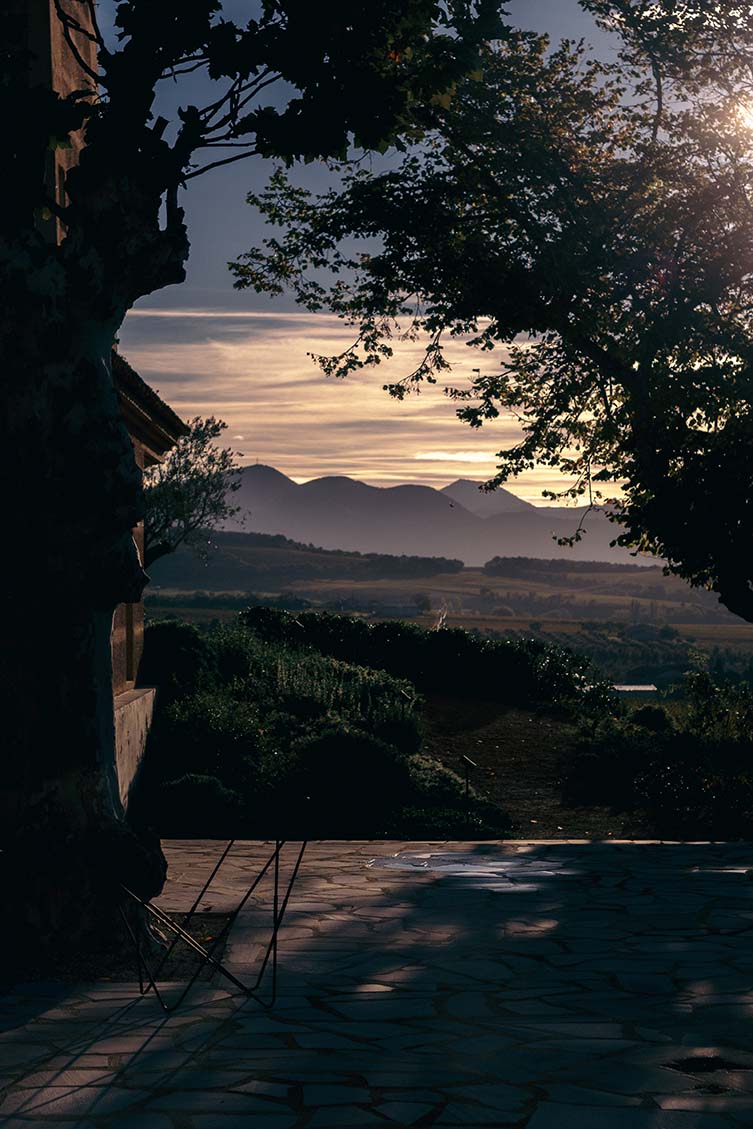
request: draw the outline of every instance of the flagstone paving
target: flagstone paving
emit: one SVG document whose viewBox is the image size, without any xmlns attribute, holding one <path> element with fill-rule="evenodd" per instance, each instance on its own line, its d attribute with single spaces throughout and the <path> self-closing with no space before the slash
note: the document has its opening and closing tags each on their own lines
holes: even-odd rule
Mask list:
<svg viewBox="0 0 753 1129">
<path fill-rule="evenodd" d="M 348 1127 L 513 1126 L 528 1129 L 721 1129 L 753 1124 L 753 845 L 547 842 L 491 843 L 340 842 L 311 844 L 289 904 L 281 939 L 278 1000 L 270 1011 L 225 984 L 197 986 L 177 1013 L 165 1016 L 152 996 L 140 998 L 134 984 L 20 985 L 0 999 L 0 1124 L 6 1129 L 53 1125 L 108 1129 L 329 1129 Z M 166 910 L 186 910 L 224 845 L 200 840 L 166 843 L 171 876 L 160 902 Z M 244 981 L 253 979 L 269 928 L 269 891 L 265 882 L 236 923 L 225 955 L 232 971 Z M 269 847 L 240 842 L 201 908 L 221 911 L 236 903 Z"/>
</svg>

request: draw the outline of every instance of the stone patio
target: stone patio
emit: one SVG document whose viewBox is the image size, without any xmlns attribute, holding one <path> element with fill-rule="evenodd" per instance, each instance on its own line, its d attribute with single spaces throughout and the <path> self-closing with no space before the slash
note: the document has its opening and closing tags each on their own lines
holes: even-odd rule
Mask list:
<svg viewBox="0 0 753 1129">
<path fill-rule="evenodd" d="M 339 842 L 311 844 L 291 900 L 281 938 L 279 998 L 272 1012 L 222 986 L 199 985 L 176 1014 L 165 1017 L 152 996 L 141 999 L 133 984 L 25 985 L 0 999 L 0 1123 L 7 1129 L 54 1125 L 140 1129 L 334 1129 L 350 1126 L 517 1126 L 532 1129 L 720 1129 L 753 1123 L 753 845 L 540 842 L 492 843 Z M 224 844 L 188 840 L 166 844 L 171 876 L 160 903 L 169 911 L 187 908 Z M 267 888 L 236 922 L 226 956 L 241 979 L 253 976 L 268 915 Z M 202 908 L 220 910 L 235 903 L 268 847 L 242 842 Z"/>
</svg>

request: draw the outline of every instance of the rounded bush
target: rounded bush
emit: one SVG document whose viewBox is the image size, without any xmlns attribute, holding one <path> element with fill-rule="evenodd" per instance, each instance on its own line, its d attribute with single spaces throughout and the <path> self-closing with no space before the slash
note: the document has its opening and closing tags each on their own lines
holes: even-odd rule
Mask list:
<svg viewBox="0 0 753 1129">
<path fill-rule="evenodd" d="M 254 703 L 239 701 L 225 690 L 205 690 L 174 703 L 160 713 L 149 738 L 147 754 L 150 771 L 162 780 L 171 779 L 184 772 L 212 775 L 234 785 L 242 779 L 247 782 L 255 776 L 255 766 L 263 756 L 266 743 L 258 711 Z"/>
<path fill-rule="evenodd" d="M 398 810 L 391 818 L 387 827 L 387 834 L 396 838 L 425 840 L 442 839 L 462 840 L 467 839 L 500 838 L 509 832 L 509 827 L 500 817 L 490 823 L 485 820 L 484 815 L 472 807 L 466 812 L 457 808 L 444 808 L 407 806 Z"/>
<path fill-rule="evenodd" d="M 323 836 L 346 835 L 365 835 L 377 832 L 384 823 L 388 813 L 410 795 L 410 775 L 407 765 L 394 748 L 368 733 L 355 729 L 331 727 L 298 742 L 294 749 L 297 765 L 291 782 L 313 831 Z"/>
</svg>

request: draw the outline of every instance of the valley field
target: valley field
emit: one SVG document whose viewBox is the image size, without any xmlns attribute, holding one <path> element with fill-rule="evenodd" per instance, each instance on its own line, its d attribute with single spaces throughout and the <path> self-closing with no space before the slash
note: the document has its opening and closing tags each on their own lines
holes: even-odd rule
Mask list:
<svg viewBox="0 0 753 1129">
<path fill-rule="evenodd" d="M 312 608 L 374 620 L 401 619 L 432 627 L 443 624 L 494 638 L 534 637 L 566 646 L 588 657 L 600 675 L 616 683 L 649 683 L 664 688 L 680 684 L 686 671 L 708 669 L 713 675 L 753 680 L 753 627 L 731 615 L 711 592 L 691 588 L 656 565 L 496 556 L 480 568 L 464 568 L 460 560 L 325 550 L 280 536 L 255 533 L 216 533 L 205 559 L 185 548 L 157 563 L 152 574 L 157 586 L 146 592 L 147 613 L 151 619 L 170 617 L 205 625 L 217 621 L 232 621 L 243 608 L 258 604 L 285 608 L 296 613 Z"/>
</svg>

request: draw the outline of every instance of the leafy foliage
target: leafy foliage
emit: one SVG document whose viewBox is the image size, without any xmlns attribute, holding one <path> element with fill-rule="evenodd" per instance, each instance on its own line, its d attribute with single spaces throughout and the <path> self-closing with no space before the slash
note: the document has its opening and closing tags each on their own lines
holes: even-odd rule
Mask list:
<svg viewBox="0 0 753 1129">
<path fill-rule="evenodd" d="M 741 5 L 583 0 L 622 41 L 616 63 L 598 62 L 579 44 L 554 47 L 534 35 L 510 35 L 484 46 L 479 73 L 466 75 L 439 111 L 439 125 L 400 165 L 387 171 L 346 169 L 343 187 L 314 199 L 277 173 L 266 191 L 250 197 L 283 232 L 234 262 L 236 284 L 276 293 L 289 287 L 308 309 L 329 308 L 353 324 L 357 341 L 341 357 L 320 358 L 326 371 L 343 375 L 391 356 L 396 334 L 427 341 L 423 362 L 389 390 L 398 396 L 447 370 L 442 341 L 459 336 L 484 351 L 501 348 L 501 360 L 463 388 L 450 389 L 461 419 L 477 428 L 510 411 L 522 422 L 523 439 L 498 455 L 500 467 L 489 488 L 540 463 L 563 471 L 573 482 L 566 492 L 598 503 L 604 490 L 624 492 L 609 504 L 625 528 L 617 542 L 666 558 L 670 569 L 694 585 L 714 588 L 727 608 L 753 620 L 749 545 L 753 531 L 751 356 L 753 352 L 753 235 L 748 188 L 753 172 L 753 132 L 750 121 L 753 25 Z"/>
<path fill-rule="evenodd" d="M 529 638 L 516 640 L 489 640 L 459 629 L 445 628 L 431 631 L 402 621 L 371 623 L 343 616 L 311 612 L 293 615 L 277 609 L 255 607 L 241 614 L 243 622 L 264 640 L 298 648 L 305 648 L 346 661 L 359 663 L 409 680 L 422 691 L 437 691 L 519 705 L 540 702 L 564 704 L 577 703 L 580 709 L 602 709 L 615 697 L 607 684 L 599 682 L 586 660 L 570 652 Z"/>
<path fill-rule="evenodd" d="M 143 651 L 139 667 L 139 679 L 142 684 L 159 686 L 161 703 L 173 701 L 176 697 L 195 692 L 207 679 L 214 666 L 214 659 L 206 637 L 193 625 L 172 620 L 153 622 L 145 633 Z"/>
<path fill-rule="evenodd" d="M 319 653 L 266 642 L 240 624 L 217 629 L 203 636 L 185 624 L 159 623 L 147 628 L 145 649 L 155 681 L 172 678 L 171 694 L 161 703 L 150 737 L 140 784 L 128 811 L 136 822 L 156 824 L 162 833 L 180 835 L 248 834 L 327 837 L 383 835 L 394 824 L 410 835 L 408 811 L 440 830 L 466 826 L 478 834 L 504 834 L 508 820 L 496 806 L 481 802 L 473 792 L 468 805 L 461 780 L 421 752 L 421 737 L 416 711 L 418 696 L 412 684 L 364 666 L 342 662 Z M 175 689 L 182 679 L 186 690 Z"/>
<path fill-rule="evenodd" d="M 570 796 L 580 803 L 608 803 L 619 811 L 645 811 L 659 834 L 700 837 L 749 837 L 753 830 L 753 691 L 748 687 L 717 687 L 706 674 L 695 674 L 688 678 L 689 709 L 675 718 L 660 707 L 643 707 L 626 716 L 603 719 L 583 738 L 567 784 Z"/>
<path fill-rule="evenodd" d="M 162 834 L 180 836 L 188 826 L 194 835 L 204 837 L 230 837 L 242 827 L 243 805 L 242 796 L 237 792 L 227 788 L 215 777 L 197 773 L 187 773 L 177 779 L 163 783 L 160 789 L 159 798 L 163 814 L 161 829 Z"/>
<path fill-rule="evenodd" d="M 15 492 L 13 521 L 34 510 L 28 559 L 40 562 L 31 585 L 55 583 L 59 593 L 79 584 L 104 606 L 137 599 L 146 581 L 129 532 L 144 515 L 142 484 L 108 373 L 112 342 L 128 310 L 139 298 L 184 280 L 190 244 L 180 195 L 191 181 L 220 165 L 265 155 L 286 161 L 327 159 L 353 145 L 384 149 L 417 127 L 417 113 L 477 62 L 479 42 L 497 29 L 496 5 L 489 0 L 380 0 L 356 7 L 342 0 L 318 8 L 293 0 L 264 0 L 244 22 L 229 20 L 220 0 L 122 0 L 115 6 L 114 35 L 105 39 L 97 23 L 97 6 L 89 0 L 56 0 L 49 6 L 56 39 L 62 31 L 58 87 L 70 94 L 51 90 L 31 63 L 44 46 L 32 39 L 44 27 L 13 0 L 0 0 L 0 115 L 4 121 L 7 173 L 0 183 L 0 285 L 5 299 L 0 314 L 0 346 L 13 394 L 7 405 L 2 447 L 13 465 L 27 450 L 45 450 L 45 458 L 28 462 L 23 489 Z M 175 86 L 171 120 L 154 112 L 155 98 L 166 82 Z M 192 83 L 199 74 L 205 79 L 206 103 L 192 105 Z M 63 563 L 53 578 L 45 547 L 54 542 Z"/>
<path fill-rule="evenodd" d="M 190 545 L 206 557 L 206 534 L 220 522 L 236 515 L 240 508 L 231 504 L 231 494 L 240 487 L 240 469 L 235 462 L 235 452 L 230 448 L 219 448 L 215 442 L 227 427 L 226 423 L 211 416 L 205 419 L 196 416 L 189 423 L 189 433 L 179 439 L 164 461 L 147 469 L 144 476 L 145 510 L 144 528 L 145 542 L 145 568 L 166 554 L 172 553 L 182 544 Z"/>
</svg>

